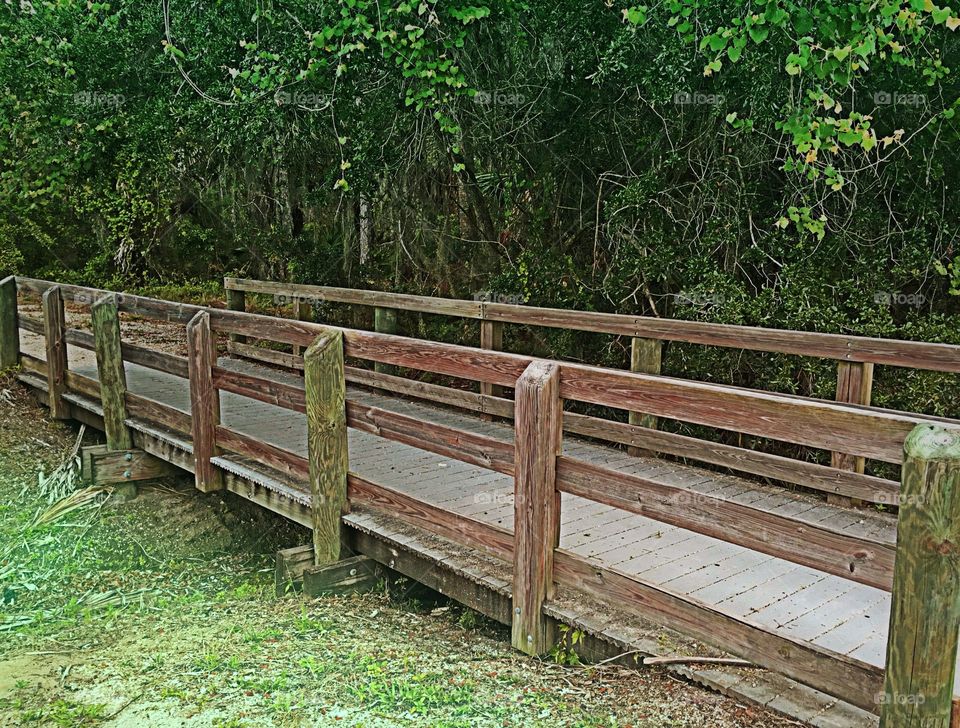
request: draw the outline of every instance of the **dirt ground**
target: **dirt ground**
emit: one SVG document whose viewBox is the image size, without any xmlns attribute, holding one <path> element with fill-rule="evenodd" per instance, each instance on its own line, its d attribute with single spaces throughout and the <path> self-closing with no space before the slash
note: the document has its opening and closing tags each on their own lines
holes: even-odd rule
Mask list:
<svg viewBox="0 0 960 728">
<path fill-rule="evenodd" d="M 68 461 L 79 431 L 71 426 L 53 422 L 20 386 L 7 379 L 0 382 L 0 726 L 539 726 L 778 726 L 795 724 L 685 683 L 658 669 L 600 668 L 529 659 L 511 650 L 505 630 L 452 603 L 426 608 L 412 600 L 384 593 L 316 599 L 273 594 L 274 551 L 308 541 L 307 532 L 230 494 L 200 495 L 188 481 L 171 479 L 144 486 L 137 500 L 118 506 L 103 494 L 92 494 L 60 465 Z"/>
</svg>

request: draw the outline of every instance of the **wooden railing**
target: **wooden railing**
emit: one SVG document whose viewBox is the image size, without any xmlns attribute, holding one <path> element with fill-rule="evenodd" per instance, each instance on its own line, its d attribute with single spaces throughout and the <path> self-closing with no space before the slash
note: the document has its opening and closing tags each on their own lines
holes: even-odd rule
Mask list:
<svg viewBox="0 0 960 728">
<path fill-rule="evenodd" d="M 957 544 L 960 540 L 960 427 L 919 415 L 529 357 L 230 310 L 198 307 L 23 278 L 16 280 L 21 296 L 43 296 L 43 320 L 19 315 L 19 327 L 46 337 L 47 360 L 20 354 L 15 338 L 0 339 L 0 360 L 18 359 L 24 370 L 45 379 L 52 409 L 64 414 L 82 398 L 100 408 L 114 430 L 140 419 L 182 438 L 199 490 L 218 490 L 235 454 L 309 487 L 317 562 L 338 559 L 340 514 L 353 505 L 373 508 L 469 547 L 480 549 L 513 564 L 513 645 L 531 655 L 546 652 L 552 640 L 544 610 L 558 584 L 580 589 L 872 711 L 885 711 L 889 726 L 909 725 L 888 716 L 911 701 L 899 695 L 910 685 L 923 684 L 926 716 L 949 707 L 956 654 Z M 560 494 L 565 492 L 894 593 L 885 688 L 883 669 L 795 638 L 559 547 Z M 573 431 L 622 442 L 645 428 L 563 412 L 567 400 L 665 417 L 904 465 L 900 540 L 865 537 L 616 470 L 563 454 L 561 433 Z M 513 532 L 428 503 L 349 471 L 345 435 L 347 426 L 513 477 L 516 519 Z M 507 441 L 356 402 L 344 386 L 349 381 L 397 389 L 403 378 L 344 366 L 345 357 L 515 389 L 515 401 L 410 382 L 410 390 L 456 401 L 513 418 L 515 437 Z M 307 415 L 308 458 L 223 425 L 218 414 L 221 390 Z M 291 383 L 223 368 L 216 360 L 215 342 L 219 336 L 298 346 L 305 376 Z M 120 342 L 116 316 L 121 312 L 185 325 L 190 355 L 185 359 Z M 123 360 L 190 380 L 190 414 L 125 390 Z M 97 351 L 99 380 L 84 377 L 65 368 L 64 342 Z M 57 306 L 64 302 L 92 307 L 94 335 L 66 327 Z M 661 441 L 680 451 L 736 460 L 741 453 L 672 435 Z M 900 485 L 861 475 L 847 482 L 848 493 L 896 495 Z M 906 356 L 908 341 L 896 345 L 850 345 L 859 357 Z M 769 457 L 754 460 L 757 469 L 785 474 L 798 463 Z M 17 304 L 9 283 L 0 285 L 0 323 Z M 910 640 L 929 634 L 948 635 L 922 653 L 909 649 Z M 940 345 L 918 344 L 916 351 L 941 352 L 924 361 L 947 367 Z M 806 480 L 826 479 L 830 467 L 805 465 Z"/>
<path fill-rule="evenodd" d="M 870 406 L 874 363 L 960 373 L 960 346 L 683 321 L 637 316 L 545 308 L 480 301 L 458 300 L 384 292 L 232 278 L 224 279 L 231 310 L 245 310 L 247 293 L 271 295 L 279 305 L 290 304 L 298 320 L 308 318 L 315 302 L 331 302 L 374 307 L 375 328 L 385 333 L 397 333 L 397 310 L 479 320 L 481 349 L 501 349 L 504 323 L 558 328 L 631 337 L 631 371 L 653 375 L 661 374 L 662 342 L 671 341 L 758 351 L 837 359 L 837 403 Z M 874 456 L 838 448 L 831 450 L 830 466 L 752 449 L 656 430 L 658 417 L 671 417 L 645 400 L 628 409 L 627 423 L 566 412 L 563 427 L 568 432 L 626 445 L 632 454 L 655 453 L 692 460 L 827 493 L 830 502 L 850 505 L 851 499 L 896 506 L 898 482 L 865 474 L 865 461 Z M 513 418 L 513 402 L 502 397 L 502 385 L 479 382 L 479 393 L 384 374 L 386 367 L 378 364 L 374 372 L 347 368 L 348 381 L 502 417 Z M 234 336 L 229 349 L 235 354 L 295 369 L 302 369 L 302 359 L 296 355 L 251 345 L 244 336 Z M 747 425 L 754 416 L 753 410 L 734 412 L 726 421 L 705 423 L 694 418 L 676 418 L 753 435 Z M 799 442 L 773 430 L 763 436 L 787 442 Z M 897 462 L 880 455 L 878 461 Z"/>
</svg>

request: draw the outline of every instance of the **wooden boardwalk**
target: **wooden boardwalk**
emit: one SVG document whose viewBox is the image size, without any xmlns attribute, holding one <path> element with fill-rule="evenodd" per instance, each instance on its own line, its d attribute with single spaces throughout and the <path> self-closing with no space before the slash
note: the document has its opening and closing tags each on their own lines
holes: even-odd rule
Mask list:
<svg viewBox="0 0 960 728">
<path fill-rule="evenodd" d="M 890 603 L 888 592 L 582 498 L 563 493 L 560 547 L 691 597 L 766 628 L 880 667 L 884 662 Z M 350 468 L 363 477 L 435 505 L 511 530 L 514 511 L 512 477 L 353 429 L 349 431 Z M 821 500 L 734 476 L 655 458 L 629 456 L 622 450 L 568 436 L 564 437 L 564 452 L 582 460 L 683 488 L 691 503 L 707 494 L 849 533 L 892 542 L 896 539 L 896 520 L 885 514 L 828 505 Z M 306 417 L 296 412 L 230 393 L 221 393 L 223 425 L 306 457 Z M 382 393 L 351 388 L 350 397 L 356 402 L 508 441 L 513 438 L 511 425 Z M 189 392 L 184 379 L 134 364 L 126 363 L 129 390 L 190 413 Z M 280 381 L 303 382 L 298 376 L 237 359 L 221 359 L 219 366 Z M 95 378 L 97 373 L 92 351 L 69 347 L 70 370 Z M 24 352 L 43 357 L 42 338 L 24 331 L 20 333 Z M 297 499 L 309 504 L 308 484 L 294 483 Z"/>
</svg>

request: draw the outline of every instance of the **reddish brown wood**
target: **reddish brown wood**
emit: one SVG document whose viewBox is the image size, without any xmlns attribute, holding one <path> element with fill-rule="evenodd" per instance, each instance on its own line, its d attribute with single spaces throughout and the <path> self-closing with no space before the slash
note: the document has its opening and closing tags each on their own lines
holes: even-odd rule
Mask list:
<svg viewBox="0 0 960 728">
<path fill-rule="evenodd" d="M 50 414 L 53 419 L 70 419 L 69 405 L 62 399 L 66 388 L 65 376 L 68 367 L 67 358 L 67 346 L 65 338 L 66 327 L 63 301 L 59 287 L 53 287 L 46 290 L 42 297 L 42 304 L 47 370 L 47 389 Z"/>
<path fill-rule="evenodd" d="M 512 534 L 505 529 L 424 502 L 385 486 L 373 483 L 353 473 L 348 476 L 349 495 L 351 502 L 375 508 L 401 520 L 409 522 L 452 541 L 481 550 L 505 561 L 510 560 L 514 549 Z"/>
<path fill-rule="evenodd" d="M 187 325 L 187 336 L 192 425 L 192 437 L 194 461 L 195 486 L 204 493 L 222 489 L 223 483 L 220 471 L 210 462 L 217 454 L 216 441 L 216 428 L 220 421 L 220 408 L 219 393 L 213 384 L 212 369 L 216 361 L 215 341 L 211 332 L 209 314 L 201 310 Z"/>
<path fill-rule="evenodd" d="M 190 414 L 148 397 L 127 392 L 125 398 L 127 410 L 130 417 L 138 419 L 174 432 L 188 436 L 192 434 L 192 420 Z"/>
<path fill-rule="evenodd" d="M 806 642 L 781 635 L 724 612 L 718 608 L 672 592 L 662 587 L 603 566 L 558 548 L 555 555 L 555 577 L 558 583 L 583 591 L 618 608 L 631 610 L 658 623 L 685 633 L 723 650 L 783 674 L 797 681 L 841 698 L 868 711 L 878 712 L 876 697 L 883 684 L 883 669 Z"/>
<path fill-rule="evenodd" d="M 888 591 L 891 587 L 895 554 L 895 542 L 856 537 L 813 525 L 808 522 L 614 470 L 566 457 L 560 457 L 558 464 L 558 486 L 561 491 L 624 509 L 659 521 L 690 530 Z"/>
<path fill-rule="evenodd" d="M 238 372 L 215 366 L 212 370 L 212 376 L 214 387 L 260 401 L 302 413 L 306 412 L 306 400 L 305 387 L 300 387 L 278 382 L 274 380 Z"/>
<path fill-rule="evenodd" d="M 557 364 L 536 361 L 532 362 L 517 382 L 515 423 L 516 439 L 514 491 L 515 495 L 513 601 L 512 645 L 527 654 L 539 655 L 549 650 L 553 642 L 548 622 L 542 614 L 543 603 L 553 597 L 553 552 L 559 546 L 560 523 L 560 494 L 556 486 L 556 466 L 561 447 L 563 411 L 559 393 L 560 371 Z"/>
<path fill-rule="evenodd" d="M 284 473 L 298 480 L 306 480 L 309 474 L 309 460 L 288 450 L 270 444 L 239 432 L 234 429 L 219 425 L 216 429 L 216 439 L 218 447 L 252 458 L 258 462 Z"/>
</svg>

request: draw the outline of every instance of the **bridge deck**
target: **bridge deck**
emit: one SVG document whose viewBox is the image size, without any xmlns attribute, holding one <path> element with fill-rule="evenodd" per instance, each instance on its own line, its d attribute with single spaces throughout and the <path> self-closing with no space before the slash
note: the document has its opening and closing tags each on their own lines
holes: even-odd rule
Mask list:
<svg viewBox="0 0 960 728">
<path fill-rule="evenodd" d="M 883 591 L 599 503 L 563 493 L 560 546 L 716 606 L 729 613 L 814 644 L 877 665 L 883 665 L 891 595 Z M 486 469 L 351 429 L 349 433 L 350 467 L 358 474 L 427 502 L 507 528 L 513 528 L 512 478 Z M 828 505 L 815 498 L 730 475 L 651 457 L 633 457 L 618 449 L 566 436 L 563 452 L 591 462 L 682 487 L 695 494 L 709 494 L 857 534 L 874 536 L 895 534 L 895 519 L 883 514 Z M 222 420 L 226 426 L 306 456 L 306 420 L 302 414 L 229 393 L 221 393 Z M 351 387 L 350 397 L 359 402 L 510 441 L 513 431 L 509 424 L 482 420 L 478 416 Z M 133 391 L 189 413 L 189 394 L 185 380 L 127 362 L 128 388 Z M 297 376 L 244 361 L 222 358 L 219 365 L 285 381 Z M 96 378 L 96 363 L 91 351 L 69 347 L 70 370 Z M 43 357 L 42 339 L 22 331 L 23 351 Z M 309 499 L 308 485 L 301 483 L 303 498 Z"/>
</svg>

